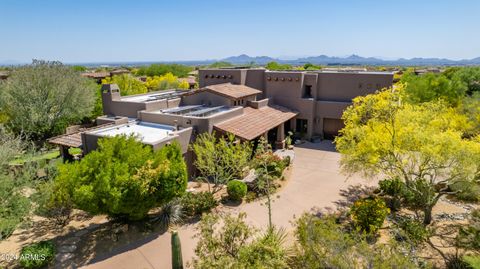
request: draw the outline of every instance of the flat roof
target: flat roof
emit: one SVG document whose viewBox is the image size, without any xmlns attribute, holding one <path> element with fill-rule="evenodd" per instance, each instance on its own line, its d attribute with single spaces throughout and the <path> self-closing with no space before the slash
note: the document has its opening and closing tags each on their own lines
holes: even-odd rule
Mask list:
<svg viewBox="0 0 480 269">
<path fill-rule="evenodd" d="M 162 140 L 167 137 L 174 132 L 175 128 L 174 126 L 160 124 L 140 121 L 141 122 L 134 122 L 123 124 L 96 130 L 88 133 L 93 134 L 105 137 L 113 137 L 118 135 L 135 136 L 139 138 L 139 140 L 145 143 L 153 143 Z"/>
<path fill-rule="evenodd" d="M 136 95 L 128 96 L 122 96 L 121 100 L 124 101 L 134 102 L 138 102 L 142 103 L 145 102 L 149 102 L 159 100 L 168 99 L 179 98 L 181 94 L 183 94 L 184 93 L 174 90 L 169 90 L 165 91 L 158 91 L 145 94 Z"/>
<path fill-rule="evenodd" d="M 205 117 L 213 115 L 219 113 L 231 110 L 234 107 L 224 106 L 217 106 L 211 107 L 213 106 L 199 105 L 187 105 L 185 106 L 181 106 L 173 108 L 166 109 L 155 111 L 150 111 L 150 113 L 157 113 L 162 114 L 160 113 L 192 117 Z"/>
</svg>

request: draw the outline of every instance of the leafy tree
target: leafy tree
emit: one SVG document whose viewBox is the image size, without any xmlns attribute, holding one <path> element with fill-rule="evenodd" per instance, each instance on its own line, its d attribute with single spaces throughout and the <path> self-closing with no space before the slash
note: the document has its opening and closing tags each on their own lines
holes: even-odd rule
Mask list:
<svg viewBox="0 0 480 269">
<path fill-rule="evenodd" d="M 196 236 L 199 240 L 195 252 L 197 257 L 193 259 L 193 268 L 200 268 L 287 268 L 287 250 L 283 247 L 286 235 L 280 230 L 272 231 L 262 235 L 256 235 L 258 230 L 248 225 L 245 221 L 246 213 L 241 213 L 236 217 L 228 215 L 222 218 L 216 215 L 209 214 L 203 216 L 199 226 L 199 231 Z"/>
<path fill-rule="evenodd" d="M 291 70 L 292 68 L 292 66 L 288 64 L 280 64 L 276 62 L 270 62 L 266 64 L 266 69 L 271 70 Z"/>
<path fill-rule="evenodd" d="M 280 159 L 280 163 L 282 163 L 280 158 L 274 155 L 268 142 L 264 137 L 261 137 L 259 143 L 256 153 L 255 160 L 257 178 L 256 181 L 256 186 L 261 192 L 265 194 L 267 200 L 265 204 L 267 206 L 268 212 L 269 229 L 273 229 L 272 216 L 272 209 L 271 205 L 273 201 L 271 195 L 273 191 L 274 187 L 274 181 L 279 178 L 282 174 L 284 167 L 276 166 L 276 161 Z"/>
<path fill-rule="evenodd" d="M 108 77 L 102 80 L 102 84 L 117 84 L 119 87 L 122 95 L 129 95 L 146 93 L 148 90 L 144 83 L 139 80 L 131 75 L 129 74 L 124 74 L 120 75 L 116 75 L 112 77 Z"/>
<path fill-rule="evenodd" d="M 159 76 L 147 77 L 145 84 L 148 89 L 151 90 L 156 90 L 177 89 L 187 89 L 189 88 L 189 84 L 188 82 L 184 80 L 180 80 L 175 76 L 171 73 L 167 73 L 167 74 Z"/>
<path fill-rule="evenodd" d="M 466 93 L 469 95 L 480 92 L 480 67 L 464 67 L 455 69 L 451 77 L 452 80 L 457 80 L 461 81 L 466 84 L 467 89 Z"/>
<path fill-rule="evenodd" d="M 74 71 L 80 72 L 84 72 L 88 69 L 84 66 L 79 65 L 75 65 L 71 67 Z"/>
<path fill-rule="evenodd" d="M 24 144 L 21 139 L 17 136 L 8 132 L 3 125 L 0 125 L 0 173 L 3 173 L 3 168 L 12 160 L 17 156 L 21 154 L 23 147 L 24 149 Z"/>
<path fill-rule="evenodd" d="M 143 66 L 139 68 L 136 74 L 142 76 L 142 75 L 149 76 L 161 76 L 170 73 L 178 77 L 187 77 L 189 72 L 193 71 L 193 67 L 188 66 L 179 64 L 154 64 L 147 66 Z"/>
<path fill-rule="evenodd" d="M 304 63 L 303 69 L 306 70 L 320 70 L 322 67 L 318 65 L 315 65 L 311 63 L 306 63 L 305 65 Z"/>
<path fill-rule="evenodd" d="M 154 152 L 151 147 L 142 144 L 133 137 L 118 136 L 113 138 L 100 139 L 98 143 L 98 150 L 90 153 L 83 158 L 80 162 L 68 163 L 60 166 L 58 175 L 55 181 L 55 193 L 60 201 L 71 200 L 78 208 L 94 214 L 107 214 L 113 217 L 124 217 L 131 220 L 136 220 L 145 217 L 149 210 L 166 203 L 175 197 L 182 195 L 186 191 L 187 179 L 186 166 L 179 145 L 175 143 Z"/>
<path fill-rule="evenodd" d="M 234 65 L 232 63 L 224 61 L 218 61 L 213 63 L 208 66 L 210 68 L 218 68 L 233 67 Z"/>
<path fill-rule="evenodd" d="M 424 224 L 430 224 L 432 216 L 432 209 L 442 195 L 450 193 L 448 185 L 457 180 L 473 181 L 479 173 L 480 155 L 480 139 L 463 139 L 463 133 L 467 121 L 465 116 L 457 114 L 454 108 L 450 108 L 442 102 L 425 103 L 418 105 L 414 105 L 402 103 L 400 97 L 403 89 L 400 84 L 396 90 L 391 89 L 367 96 L 354 99 L 353 105 L 344 112 L 343 117 L 345 124 L 345 128 L 341 130 L 341 135 L 335 139 L 336 147 L 342 155 L 341 166 L 348 173 L 360 172 L 366 177 L 370 178 L 379 175 L 384 175 L 390 178 L 398 178 L 402 180 L 408 190 L 415 198 L 410 200 L 424 213 Z"/>
<path fill-rule="evenodd" d="M 408 259 L 402 252 L 402 247 L 392 243 L 388 245 L 380 244 L 369 245 L 364 236 L 353 233 L 349 233 L 345 227 L 338 223 L 337 219 L 333 215 L 328 215 L 319 217 L 311 214 L 305 214 L 296 221 L 296 229 L 295 234 L 297 241 L 291 261 L 291 268 L 336 268 L 340 269 L 359 268 L 419 268 L 416 264 Z"/>
<path fill-rule="evenodd" d="M 194 164 L 200 173 L 200 179 L 203 179 L 214 184 L 213 192 L 218 191 L 221 184 L 225 184 L 231 180 L 238 179 L 242 179 L 245 173 L 245 169 L 248 165 L 252 150 L 251 144 L 247 142 L 236 142 L 234 135 L 230 134 L 226 137 L 222 137 L 218 138 L 215 133 L 204 133 L 199 135 L 191 147 L 196 157 Z"/>
<path fill-rule="evenodd" d="M 405 95 L 406 101 L 414 104 L 432 101 L 441 99 L 454 106 L 458 105 L 465 94 L 467 90 L 467 86 L 460 80 L 455 78 L 449 79 L 445 75 L 439 74 L 429 73 L 419 76 L 412 73 L 407 73 L 402 76 L 401 81 L 406 85 L 404 93 Z"/>
<path fill-rule="evenodd" d="M 7 126 L 17 134 L 22 133 L 35 140 L 41 140 L 63 132 L 65 127 L 72 123 L 78 122 L 82 118 L 89 116 L 93 108 L 95 86 L 93 82 L 86 78 L 82 78 L 78 73 L 71 68 L 58 62 L 49 62 L 34 60 L 32 64 L 17 68 L 13 70 L 8 80 L 0 85 L 1 111 L 7 115 Z"/>
</svg>

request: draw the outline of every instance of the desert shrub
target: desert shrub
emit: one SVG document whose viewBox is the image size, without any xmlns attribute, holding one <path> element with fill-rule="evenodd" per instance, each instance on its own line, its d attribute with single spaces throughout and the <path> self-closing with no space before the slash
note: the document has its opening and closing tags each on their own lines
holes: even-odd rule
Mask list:
<svg viewBox="0 0 480 269">
<path fill-rule="evenodd" d="M 427 227 L 420 222 L 419 221 L 405 218 L 406 219 L 400 219 L 397 225 L 400 230 L 397 236 L 397 240 L 407 241 L 413 245 L 417 245 L 423 243 L 429 237 L 430 233 Z"/>
<path fill-rule="evenodd" d="M 456 181 L 450 185 L 451 190 L 457 193 L 455 197 L 460 200 L 470 202 L 476 202 L 480 201 L 480 187 L 479 183 L 470 181 Z"/>
<path fill-rule="evenodd" d="M 209 211 L 214 208 L 218 205 L 218 201 L 215 199 L 214 195 L 210 192 L 203 192 L 195 193 L 187 192 L 181 199 L 181 203 L 185 214 L 191 217 L 195 216 L 200 215 Z"/>
<path fill-rule="evenodd" d="M 286 161 L 272 152 L 271 151 L 267 151 L 267 152 L 261 154 L 257 154 L 255 157 L 254 162 L 256 164 L 256 168 L 257 172 L 260 169 L 265 169 L 264 165 L 259 165 L 262 164 L 267 164 L 266 166 L 266 173 L 268 173 L 271 177 L 276 179 L 281 178 L 284 170 L 288 165 Z M 289 164 L 289 159 L 288 162 Z"/>
<path fill-rule="evenodd" d="M 55 188 L 54 181 L 50 180 L 37 185 L 37 189 L 36 193 L 32 196 L 32 200 L 36 203 L 35 214 L 41 216 L 46 217 L 54 220 L 55 224 L 61 226 L 65 226 L 70 220 L 71 213 L 73 206 L 71 200 L 64 196 L 59 193 L 53 193 L 56 191 Z"/>
<path fill-rule="evenodd" d="M 460 227 L 458 236 L 457 237 L 457 245 L 463 248 L 474 250 L 480 250 L 480 210 L 476 209 L 472 213 L 468 224 Z"/>
<path fill-rule="evenodd" d="M 382 225 L 386 217 L 390 211 L 386 206 L 385 202 L 381 199 L 376 197 L 374 198 L 369 198 L 357 200 L 352 206 L 350 210 L 350 213 L 355 226 L 359 229 L 369 234 L 375 234 Z"/>
<path fill-rule="evenodd" d="M 397 211 L 401 208 L 402 198 L 403 193 L 404 195 L 405 189 L 405 185 L 399 178 L 395 178 L 393 179 L 387 179 L 379 181 L 379 188 L 384 196 L 386 196 L 385 199 L 388 207 L 393 211 Z"/>
<path fill-rule="evenodd" d="M 25 268 L 41 268 L 49 264 L 53 259 L 55 255 L 56 251 L 55 245 L 50 241 L 42 241 L 40 242 L 31 244 L 22 248 L 20 255 L 20 264 Z"/>
<path fill-rule="evenodd" d="M 475 269 L 475 267 L 473 267 L 466 261 L 465 261 L 463 257 L 456 255 L 450 255 L 446 257 L 446 268 L 449 269 Z"/>
<path fill-rule="evenodd" d="M 467 255 L 462 257 L 465 262 L 472 268 L 476 269 L 480 268 L 480 256 L 473 256 Z"/>
<path fill-rule="evenodd" d="M 10 236 L 16 228 L 18 224 L 20 224 L 27 215 L 30 209 L 30 203 L 29 199 L 22 194 L 22 186 L 16 185 L 19 183 L 12 176 L 6 175 L 1 172 L 0 173 L 0 240 L 4 239 Z"/>
<path fill-rule="evenodd" d="M 257 230 L 245 222 L 246 213 L 241 213 L 237 216 L 228 215 L 221 217 L 219 215 L 207 214 L 202 217 L 196 237 L 199 239 L 195 251 L 196 256 L 192 261 L 193 268 L 206 269 L 215 268 L 288 268 L 287 259 L 287 251 L 283 246 L 285 238 L 285 233 L 281 230 L 274 229 L 263 234 L 257 234 Z"/>
<path fill-rule="evenodd" d="M 230 199 L 236 201 L 240 201 L 246 196 L 247 192 L 247 186 L 244 182 L 236 180 L 233 180 L 227 183 L 227 192 Z"/>
<path fill-rule="evenodd" d="M 138 142 L 135 137 L 116 136 L 118 137 L 100 139 L 98 143 L 98 149 L 88 154 L 79 162 L 68 163 L 60 165 L 58 175 L 55 179 L 54 193 L 59 201 L 71 201 L 77 207 L 92 214 L 107 214 L 111 217 L 132 220 L 143 219 L 151 208 L 161 206 L 174 198 L 184 194 L 187 184 L 187 175 L 186 166 L 178 143 L 174 143 L 155 151 L 151 147 Z"/>
<path fill-rule="evenodd" d="M 393 243 L 387 244 L 369 244 L 364 236 L 357 233 L 350 233 L 346 227 L 333 215 L 316 216 L 311 214 L 305 214 L 297 220 L 295 234 L 297 240 L 293 252 L 290 263 L 291 268 L 334 268 L 339 269 L 362 268 L 419 268 L 419 266 L 402 253 L 403 250 L 401 246 Z"/>
</svg>

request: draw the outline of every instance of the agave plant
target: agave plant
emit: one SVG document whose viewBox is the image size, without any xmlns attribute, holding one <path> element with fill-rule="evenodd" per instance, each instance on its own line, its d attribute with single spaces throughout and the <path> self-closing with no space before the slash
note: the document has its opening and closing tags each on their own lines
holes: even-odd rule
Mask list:
<svg viewBox="0 0 480 269">
<path fill-rule="evenodd" d="M 183 221 L 184 215 L 182 206 L 179 200 L 175 199 L 166 204 L 162 207 L 161 212 L 157 219 L 160 224 L 164 227 L 169 227 L 180 224 Z"/>
</svg>

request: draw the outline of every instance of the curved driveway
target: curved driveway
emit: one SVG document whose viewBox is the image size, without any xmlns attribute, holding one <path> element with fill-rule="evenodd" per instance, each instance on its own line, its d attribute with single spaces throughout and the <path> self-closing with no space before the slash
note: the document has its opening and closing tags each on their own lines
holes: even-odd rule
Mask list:
<svg viewBox="0 0 480 269">
<path fill-rule="evenodd" d="M 289 231 L 293 230 L 291 222 L 295 216 L 300 216 L 303 212 L 308 211 L 315 207 L 321 208 L 334 206 L 333 202 L 342 198 L 339 193 L 340 189 L 345 189 L 350 185 L 369 183 L 358 177 L 348 178 L 340 173 L 338 162 L 340 158 L 339 153 L 335 152 L 334 147 L 330 141 L 324 141 L 320 143 L 306 143 L 295 147 L 295 156 L 290 180 L 282 190 L 278 192 L 272 207 L 272 220 L 277 227 L 283 227 Z M 123 268 L 127 269 L 134 268 L 154 268 L 158 269 L 171 268 L 170 233 L 165 233 L 143 244 L 137 244 L 133 246 L 126 246 L 107 257 L 94 260 L 84 268 L 94 269 Z M 233 213 L 242 211 L 247 213 L 247 221 L 251 224 L 259 227 L 266 227 L 268 220 L 266 207 L 262 205 L 262 201 L 258 201 L 231 208 L 221 209 Z M 187 225 L 179 229 L 184 262 L 188 261 L 193 257 L 196 240 L 192 238 L 195 233 L 195 225 Z"/>
</svg>

